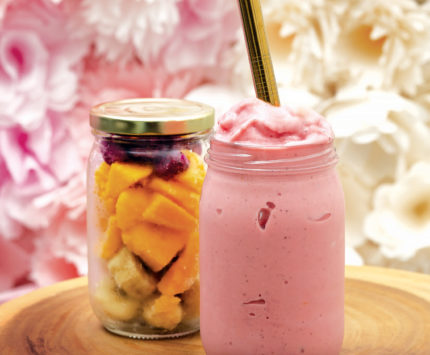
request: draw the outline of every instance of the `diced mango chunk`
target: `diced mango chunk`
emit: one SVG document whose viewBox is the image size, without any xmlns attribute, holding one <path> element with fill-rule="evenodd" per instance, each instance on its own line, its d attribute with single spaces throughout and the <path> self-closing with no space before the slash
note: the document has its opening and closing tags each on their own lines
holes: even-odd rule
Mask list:
<svg viewBox="0 0 430 355">
<path fill-rule="evenodd" d="M 177 230 L 182 231 L 188 231 L 190 232 L 196 229 L 197 223 L 197 219 L 192 216 L 183 208 L 168 198 L 161 194 L 157 193 L 153 193 L 150 204 L 148 206 L 143 212 L 142 216 L 145 221 L 150 222 Z"/>
<path fill-rule="evenodd" d="M 188 237 L 187 233 L 177 231 L 167 228 L 148 223 L 141 222 L 123 232 L 122 235 L 123 242 L 129 249 L 131 251 L 142 259 L 146 265 L 156 272 L 164 268 L 183 247 L 187 241 Z"/>
<path fill-rule="evenodd" d="M 111 215 L 115 213 L 115 208 L 116 200 L 109 196 L 110 195 L 105 195 L 103 199 L 102 200 L 103 204 L 108 215 Z"/>
<path fill-rule="evenodd" d="M 181 206 L 188 212 L 192 215 L 197 218 L 199 210 L 199 203 L 200 195 L 186 187 L 184 184 L 177 182 L 173 180 L 167 181 L 158 177 L 154 177 L 149 181 L 148 187 L 170 198 L 175 202 Z"/>
<path fill-rule="evenodd" d="M 116 211 L 117 221 L 118 227 L 122 230 L 128 229 L 133 226 L 138 222 L 143 220 L 142 215 L 143 212 L 148 205 L 151 199 L 151 194 L 143 188 L 129 188 L 121 193 L 118 198 L 116 205 Z"/>
<path fill-rule="evenodd" d="M 108 215 L 113 214 L 115 210 L 115 201 L 107 192 L 107 186 L 108 178 L 110 170 L 110 166 L 106 163 L 102 162 L 99 167 L 95 172 L 95 182 L 96 186 L 95 187 L 96 193 L 99 197 L 99 198 L 102 203 L 103 207 Z"/>
<path fill-rule="evenodd" d="M 100 197 L 100 195 L 105 193 L 106 189 L 107 182 L 110 169 L 110 166 L 106 163 L 104 162 L 103 161 L 95 172 L 95 181 L 97 193 Z"/>
<path fill-rule="evenodd" d="M 103 315 L 115 320 L 123 321 L 127 321 L 137 316 L 138 310 L 140 305 L 139 301 L 121 294 L 116 290 L 113 280 L 109 279 L 106 279 L 101 281 L 99 285 L 98 285 L 94 294 L 95 308 L 97 312 L 102 312 Z"/>
<path fill-rule="evenodd" d="M 121 192 L 132 186 L 143 179 L 151 175 L 153 168 L 149 165 L 144 165 L 140 164 L 119 162 L 116 162 L 111 165 L 106 186 L 106 193 L 115 200 Z"/>
<path fill-rule="evenodd" d="M 173 295 L 182 293 L 191 287 L 199 275 L 199 243 L 198 234 L 196 233 L 190 236 L 185 248 L 179 256 L 177 260 L 171 265 L 158 284 L 157 287 L 162 294 Z"/>
<path fill-rule="evenodd" d="M 182 308 L 180 304 L 181 300 L 180 298 L 171 296 L 162 295 L 147 302 L 143 305 L 143 312 L 142 316 L 146 323 L 152 326 L 157 328 L 161 328 L 169 330 L 173 330 L 181 321 L 183 316 L 183 312 Z"/>
<path fill-rule="evenodd" d="M 122 246 L 121 230 L 118 228 L 116 218 L 115 216 L 110 216 L 108 222 L 107 229 L 105 233 L 105 237 L 102 243 L 101 248 L 101 252 L 100 254 L 102 258 L 109 259 L 119 250 Z"/>
<path fill-rule="evenodd" d="M 130 296 L 137 299 L 142 300 L 151 294 L 156 288 L 156 281 L 154 276 L 145 271 L 142 265 L 132 253 L 128 249 L 124 247 L 109 261 L 108 268 L 110 273 L 114 279 L 117 286 Z"/>
<path fill-rule="evenodd" d="M 183 303 L 184 317 L 184 321 L 189 320 L 196 319 L 200 314 L 200 283 L 198 279 L 194 283 L 191 288 L 184 292 L 182 296 Z"/>
<path fill-rule="evenodd" d="M 205 170 L 205 166 L 203 161 L 201 157 L 197 154 L 191 151 L 187 150 L 183 150 L 183 152 L 189 161 L 189 165 L 187 169 L 183 172 L 175 176 L 175 180 L 176 180 L 182 183 L 200 194 L 203 183 L 206 171 Z"/>
</svg>

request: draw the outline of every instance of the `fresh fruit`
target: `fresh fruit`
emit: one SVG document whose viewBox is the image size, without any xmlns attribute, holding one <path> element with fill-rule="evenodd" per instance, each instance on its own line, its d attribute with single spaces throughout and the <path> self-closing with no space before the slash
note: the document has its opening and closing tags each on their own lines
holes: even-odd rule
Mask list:
<svg viewBox="0 0 430 355">
<path fill-rule="evenodd" d="M 199 245 L 198 234 L 194 233 L 189 239 L 184 249 L 180 254 L 177 260 L 171 265 L 158 284 L 157 287 L 162 294 L 173 295 L 182 293 L 190 288 L 198 277 L 199 271 Z"/>
<path fill-rule="evenodd" d="M 188 237 L 187 233 L 177 231 L 167 228 L 148 223 L 141 222 L 128 229 L 122 233 L 122 237 L 123 243 L 127 246 L 129 250 L 140 257 L 148 267 L 157 272 L 164 268 L 183 247 L 187 241 Z"/>
<path fill-rule="evenodd" d="M 128 295 L 134 298 L 142 300 L 151 294 L 156 289 L 156 281 L 154 277 L 144 270 L 141 264 L 133 254 L 126 248 L 122 248 L 108 263 L 108 268 L 117 286 L 121 289 Z"/>
<path fill-rule="evenodd" d="M 156 175 L 167 180 L 171 178 L 177 174 L 186 170 L 188 166 L 188 160 L 184 153 L 173 148 L 174 143 L 169 140 L 152 139 L 148 138 L 144 141 L 135 142 L 131 141 L 121 141 L 110 138 L 103 138 L 100 150 L 106 163 L 110 165 L 117 162 L 151 163 L 154 167 Z"/>
<path fill-rule="evenodd" d="M 149 204 L 151 199 L 151 195 L 146 189 L 142 188 L 129 188 L 121 193 L 118 198 L 116 205 L 116 209 L 117 223 L 119 228 L 123 231 L 135 225 L 143 220 L 142 214 L 145 209 Z"/>
<path fill-rule="evenodd" d="M 181 231 L 186 231 L 190 232 L 196 229 L 197 224 L 197 220 L 183 208 L 163 195 L 158 193 L 153 193 L 149 204 L 143 212 L 142 216 L 145 221 L 149 222 Z"/>
<path fill-rule="evenodd" d="M 174 181 L 175 180 L 166 181 L 160 178 L 154 177 L 148 182 L 148 187 L 155 191 L 160 193 L 171 199 L 175 202 L 181 206 L 188 212 L 192 215 L 197 218 L 198 216 L 200 195 L 197 193 L 191 190 L 181 183 Z"/>
<path fill-rule="evenodd" d="M 122 145 L 110 138 L 104 138 L 101 143 L 100 149 L 103 156 L 104 161 L 109 165 L 115 162 L 120 161 L 126 161 L 128 156 L 127 153 L 126 146 Z"/>
<path fill-rule="evenodd" d="M 188 168 L 189 162 L 187 158 L 183 152 L 175 150 L 170 150 L 172 151 L 161 152 L 154 161 L 154 174 L 166 180 L 170 179 L 176 175 L 184 171 Z"/>
<path fill-rule="evenodd" d="M 132 319 L 137 315 L 140 305 L 139 301 L 123 295 L 118 292 L 112 279 L 108 278 L 101 281 L 97 287 L 94 294 L 95 306 L 100 308 L 105 315 L 112 319 L 122 321 L 127 321 Z"/>
<path fill-rule="evenodd" d="M 198 278 L 189 289 L 182 294 L 183 305 L 184 315 L 184 320 L 191 320 L 197 318 L 200 314 L 200 284 Z"/>
<path fill-rule="evenodd" d="M 101 214 L 103 215 L 107 213 L 108 215 L 114 213 L 115 207 L 115 202 L 113 198 L 107 194 L 107 185 L 110 168 L 110 166 L 104 162 L 102 162 L 99 167 L 95 172 L 95 187 L 96 193 L 99 197 L 105 211 Z"/>
<path fill-rule="evenodd" d="M 121 142 L 105 139 L 102 145 L 102 152 L 105 160 L 96 171 L 95 176 L 96 192 L 103 207 L 99 216 L 108 222 L 100 250 L 100 256 L 106 260 L 110 278 L 100 283 L 94 296 L 99 306 L 108 317 L 119 321 L 138 320 L 139 315 L 149 325 L 166 330 L 172 330 L 184 319 L 194 323 L 199 314 L 198 251 L 198 217 L 200 192 L 205 173 L 205 166 L 199 155 L 187 150 L 174 150 L 172 143 L 160 146 L 158 141 L 149 139 L 144 147 L 133 140 Z"/>
<path fill-rule="evenodd" d="M 110 167 L 111 166 L 104 162 L 103 161 L 95 172 L 95 179 L 97 194 L 100 195 L 105 193 L 106 189 L 107 181 L 109 173 Z"/>
<path fill-rule="evenodd" d="M 205 166 L 203 161 L 200 156 L 193 152 L 188 150 L 184 150 L 183 152 L 187 158 L 189 163 L 188 169 L 181 173 L 175 176 L 175 180 L 181 182 L 188 187 L 199 193 L 200 193 L 205 175 Z"/>
<path fill-rule="evenodd" d="M 120 193 L 129 187 L 133 186 L 133 185 L 151 175 L 153 169 L 150 165 L 146 165 L 130 163 L 115 162 L 111 165 L 106 186 L 106 193 L 115 200 L 116 200 Z"/>
<path fill-rule="evenodd" d="M 121 232 L 117 225 L 117 221 L 115 216 L 110 216 L 108 222 L 107 229 L 105 233 L 105 237 L 102 243 L 101 248 L 101 254 L 100 252 L 101 257 L 105 259 L 109 259 L 121 248 L 122 244 Z"/>
<path fill-rule="evenodd" d="M 180 306 L 181 299 L 177 297 L 171 296 L 161 295 L 150 300 L 143 305 L 143 311 L 142 316 L 146 323 L 154 327 L 158 328 L 162 328 L 168 330 L 172 330 L 181 322 L 183 315 L 183 311 L 181 305 Z"/>
</svg>

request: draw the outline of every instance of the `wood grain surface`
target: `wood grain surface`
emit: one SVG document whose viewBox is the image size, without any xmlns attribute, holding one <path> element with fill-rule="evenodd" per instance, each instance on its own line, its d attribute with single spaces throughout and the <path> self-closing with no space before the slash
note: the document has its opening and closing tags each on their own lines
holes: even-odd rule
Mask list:
<svg viewBox="0 0 430 355">
<path fill-rule="evenodd" d="M 78 355 L 82 354 L 107 355 L 119 354 L 190 355 L 205 354 L 198 334 L 178 339 L 154 341 L 134 340 L 113 335 L 104 330 L 92 312 L 89 304 L 86 283 L 86 278 L 78 278 L 38 290 L 0 306 L 0 355 L 60 355 L 65 354 Z M 346 267 L 345 310 L 345 336 L 342 354 L 363 354 L 430 355 L 430 276 L 402 271 L 371 267 Z"/>
</svg>

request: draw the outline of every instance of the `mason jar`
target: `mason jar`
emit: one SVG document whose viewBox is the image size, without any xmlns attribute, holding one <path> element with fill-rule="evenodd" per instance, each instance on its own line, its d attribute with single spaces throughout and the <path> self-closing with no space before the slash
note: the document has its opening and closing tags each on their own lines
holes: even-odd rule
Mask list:
<svg viewBox="0 0 430 355">
<path fill-rule="evenodd" d="M 199 274 L 198 259 L 199 247 L 198 222 L 200 193 L 206 169 L 202 158 L 214 121 L 214 110 L 207 105 L 178 99 L 131 99 L 100 104 L 91 109 L 90 122 L 95 139 L 88 163 L 88 207 L 87 220 L 89 269 L 88 274 L 90 300 L 95 313 L 105 328 L 114 333 L 135 338 L 161 338 L 176 337 L 194 332 L 199 329 Z"/>
<path fill-rule="evenodd" d="M 282 147 L 263 147 L 220 141 L 213 137 L 207 156 L 208 169 L 201 196 L 200 211 L 201 333 L 203 345 L 208 355 L 297 354 L 331 355 L 340 353 L 343 337 L 344 323 L 344 199 L 341 185 L 335 170 L 337 158 L 332 142 Z"/>
</svg>

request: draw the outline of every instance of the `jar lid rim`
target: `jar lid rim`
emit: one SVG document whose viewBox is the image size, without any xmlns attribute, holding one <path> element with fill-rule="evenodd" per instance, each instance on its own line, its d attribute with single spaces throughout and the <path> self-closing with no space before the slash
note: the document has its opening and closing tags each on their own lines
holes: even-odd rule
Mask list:
<svg viewBox="0 0 430 355">
<path fill-rule="evenodd" d="M 215 110 L 211 106 L 201 103 L 182 99 L 162 98 L 136 98 L 122 100 L 112 101 L 99 104 L 93 107 L 90 112 L 90 126 L 95 129 L 108 133 L 130 135 L 172 135 L 187 134 L 209 130 L 213 127 L 215 120 Z"/>
</svg>

